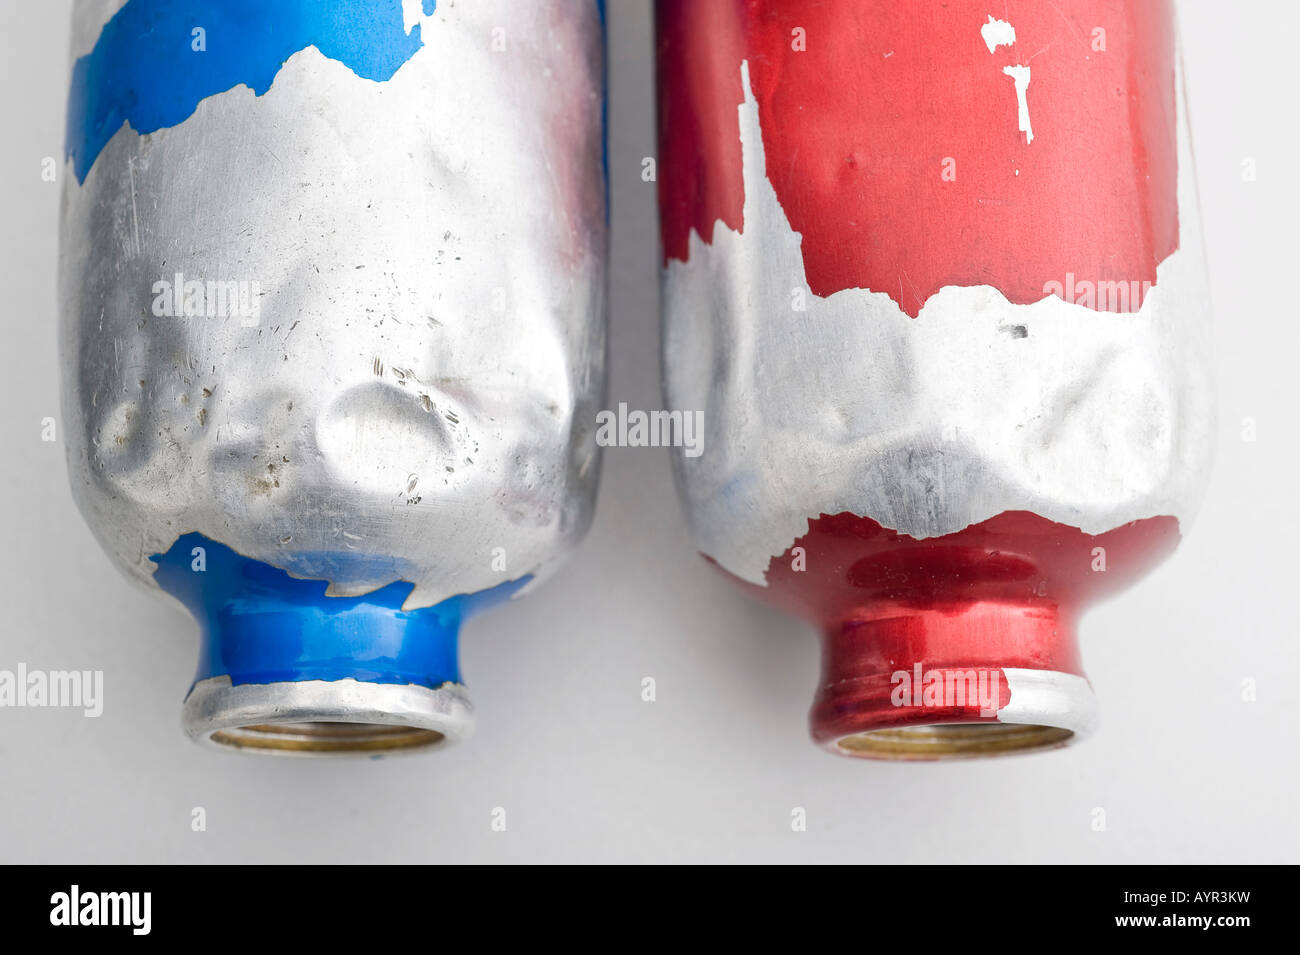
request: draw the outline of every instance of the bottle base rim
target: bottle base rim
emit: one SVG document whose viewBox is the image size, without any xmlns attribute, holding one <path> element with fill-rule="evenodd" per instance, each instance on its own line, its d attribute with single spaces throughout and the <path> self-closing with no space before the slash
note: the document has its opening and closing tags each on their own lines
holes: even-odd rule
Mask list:
<svg viewBox="0 0 1300 955">
<path fill-rule="evenodd" d="M 473 725 L 473 709 L 464 686 L 448 682 L 436 688 L 415 684 L 389 684 L 364 682 L 349 678 L 331 681 L 313 680 L 233 685 L 228 674 L 197 681 L 182 707 L 182 725 L 188 737 L 207 747 L 260 755 L 326 757 L 352 756 L 377 757 L 439 750 L 470 735 Z"/>
<path fill-rule="evenodd" d="M 883 704 L 879 698 L 864 699 L 856 706 L 840 697 L 837 718 L 824 707 L 813 709 L 813 734 L 818 743 L 831 752 L 850 757 L 900 761 L 969 759 L 1032 753 L 1069 746 L 1088 737 L 1096 728 L 1098 707 L 1095 693 L 1085 677 L 1057 671 L 1004 667 L 998 671 L 1010 690 L 1009 701 L 988 718 L 972 719 L 970 709 L 912 707 L 905 710 Z"/>
</svg>

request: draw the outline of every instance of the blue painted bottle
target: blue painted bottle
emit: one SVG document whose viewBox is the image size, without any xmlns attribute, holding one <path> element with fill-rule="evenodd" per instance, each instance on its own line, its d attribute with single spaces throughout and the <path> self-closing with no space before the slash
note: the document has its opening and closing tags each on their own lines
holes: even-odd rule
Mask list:
<svg viewBox="0 0 1300 955">
<path fill-rule="evenodd" d="M 79 7 L 74 24 L 60 254 L 63 397 L 74 498 L 102 545 L 131 578 L 176 597 L 199 621 L 201 660 L 182 712 L 185 731 L 200 741 L 266 754 L 379 753 L 428 747 L 466 736 L 474 718 L 455 652 L 462 621 L 545 577 L 574 548 L 590 521 L 599 464 L 593 426 L 604 382 L 606 216 L 603 159 L 603 11 L 597 2 L 404 3 L 399 0 L 133 0 Z"/>
</svg>

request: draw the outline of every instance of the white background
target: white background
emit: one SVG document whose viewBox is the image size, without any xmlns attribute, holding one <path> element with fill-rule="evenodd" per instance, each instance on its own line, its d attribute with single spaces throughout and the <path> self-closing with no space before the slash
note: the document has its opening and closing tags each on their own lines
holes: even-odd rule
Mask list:
<svg viewBox="0 0 1300 955">
<path fill-rule="evenodd" d="M 1220 413 L 1217 461 L 1206 504 L 1177 555 L 1134 589 L 1091 613 L 1081 628 L 1086 668 L 1102 702 L 1102 729 L 1070 750 L 985 762 L 907 766 L 834 758 L 812 747 L 804 728 L 819 665 L 813 632 L 748 601 L 692 551 L 663 449 L 607 450 L 596 524 L 575 558 L 547 588 L 468 624 L 461 659 L 480 716 L 475 738 L 446 752 L 386 761 L 279 760 L 205 751 L 181 736 L 178 709 L 196 666 L 196 626 L 176 604 L 128 585 L 85 529 L 67 489 L 63 444 L 40 441 L 41 419 L 58 415 L 55 266 L 58 186 L 40 180 L 41 159 L 62 156 L 69 15 L 65 2 L 0 3 L 0 223 L 5 318 L 0 373 L 0 668 L 103 669 L 106 703 L 99 720 L 61 709 L 0 709 L 0 861 L 102 862 L 369 861 L 572 861 L 1145 862 L 1298 861 L 1300 817 L 1296 809 L 1300 667 L 1297 660 L 1297 500 L 1297 227 L 1300 145 L 1295 112 L 1300 3 L 1183 2 L 1181 24 L 1216 320 Z M 641 182 L 641 158 L 655 153 L 650 12 L 647 0 L 610 0 L 610 171 L 613 208 L 610 406 L 659 407 L 658 243 L 654 185 Z M 658 702 L 640 701 L 642 677 L 658 680 Z M 792 808 L 807 809 L 808 831 L 791 831 Z M 490 830 L 493 807 L 507 809 L 507 832 Z M 192 808 L 206 809 L 207 831 L 191 831 Z M 1256 159 L 1258 181 L 1242 181 L 1243 158 Z M 1243 418 L 1255 418 L 1258 440 L 1242 441 Z M 1242 702 L 1245 679 L 1256 681 L 1258 701 Z M 1094 809 L 1105 810 L 1106 831 L 1094 831 Z"/>
</svg>

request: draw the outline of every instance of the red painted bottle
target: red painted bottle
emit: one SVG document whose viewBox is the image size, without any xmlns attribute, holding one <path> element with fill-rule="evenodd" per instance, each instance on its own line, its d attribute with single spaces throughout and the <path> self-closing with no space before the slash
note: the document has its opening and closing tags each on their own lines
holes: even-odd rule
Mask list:
<svg viewBox="0 0 1300 955">
<path fill-rule="evenodd" d="M 700 416 L 700 454 L 678 457 L 680 483 L 698 550 L 761 599 L 814 622 L 824 633 L 823 677 L 811 715 L 814 740 L 842 754 L 907 760 L 978 756 L 1063 746 L 1090 733 L 1098 710 L 1075 638 L 1085 608 L 1135 581 L 1174 549 L 1203 491 L 1213 433 L 1208 302 L 1173 12 L 1163 0 L 1006 1 L 994 15 L 979 2 L 660 0 L 657 8 L 665 371 L 669 408 Z"/>
</svg>

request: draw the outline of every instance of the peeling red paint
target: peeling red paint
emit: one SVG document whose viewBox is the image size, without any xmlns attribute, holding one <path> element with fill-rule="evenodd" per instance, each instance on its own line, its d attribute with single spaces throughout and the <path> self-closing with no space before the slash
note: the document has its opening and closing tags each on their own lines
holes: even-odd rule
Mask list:
<svg viewBox="0 0 1300 955">
<path fill-rule="evenodd" d="M 1020 668 L 1084 675 L 1075 638 L 1076 620 L 1088 606 L 1136 581 L 1174 550 L 1179 539 L 1178 521 L 1169 515 L 1136 521 L 1095 536 L 1026 511 L 1008 511 L 952 534 L 919 540 L 884 527 L 869 518 L 843 513 L 809 520 L 809 531 L 768 564 L 766 588 L 738 581 L 751 595 L 816 624 L 824 633 L 822 686 L 812 712 L 814 737 L 824 740 L 864 730 L 919 723 L 976 722 L 996 719 L 973 705 L 941 707 L 900 707 L 890 700 L 896 672 L 926 671 Z M 1002 677 L 999 709 L 1009 703 L 1008 682 Z"/>
<path fill-rule="evenodd" d="M 1156 278 L 1156 266 L 1178 247 L 1173 13 L 1165 0 L 1073 0 L 1064 4 L 1033 0 L 918 2 L 845 0 L 799 3 L 758 0 L 660 0 L 658 11 L 661 218 L 665 258 L 686 259 L 691 229 L 712 242 L 715 221 L 742 230 L 743 198 L 737 108 L 742 101 L 740 62 L 747 59 L 763 132 L 768 176 L 794 230 L 800 234 L 809 290 L 823 297 L 850 287 L 886 292 L 914 318 L 928 298 L 944 286 L 994 285 L 1014 304 L 1037 302 L 1051 284 L 1121 282 L 1133 293 L 1122 301 L 1078 298 L 1089 307 L 1135 312 Z M 1032 75 L 1027 93 L 1034 142 L 1018 129 L 1015 86 L 1003 67 L 1029 64 Z M 979 31 L 991 13 L 1013 25 L 1016 43 L 989 51 Z M 806 50 L 794 51 L 795 29 L 802 29 Z M 1106 50 L 1095 47 L 1103 29 Z"/>
</svg>

